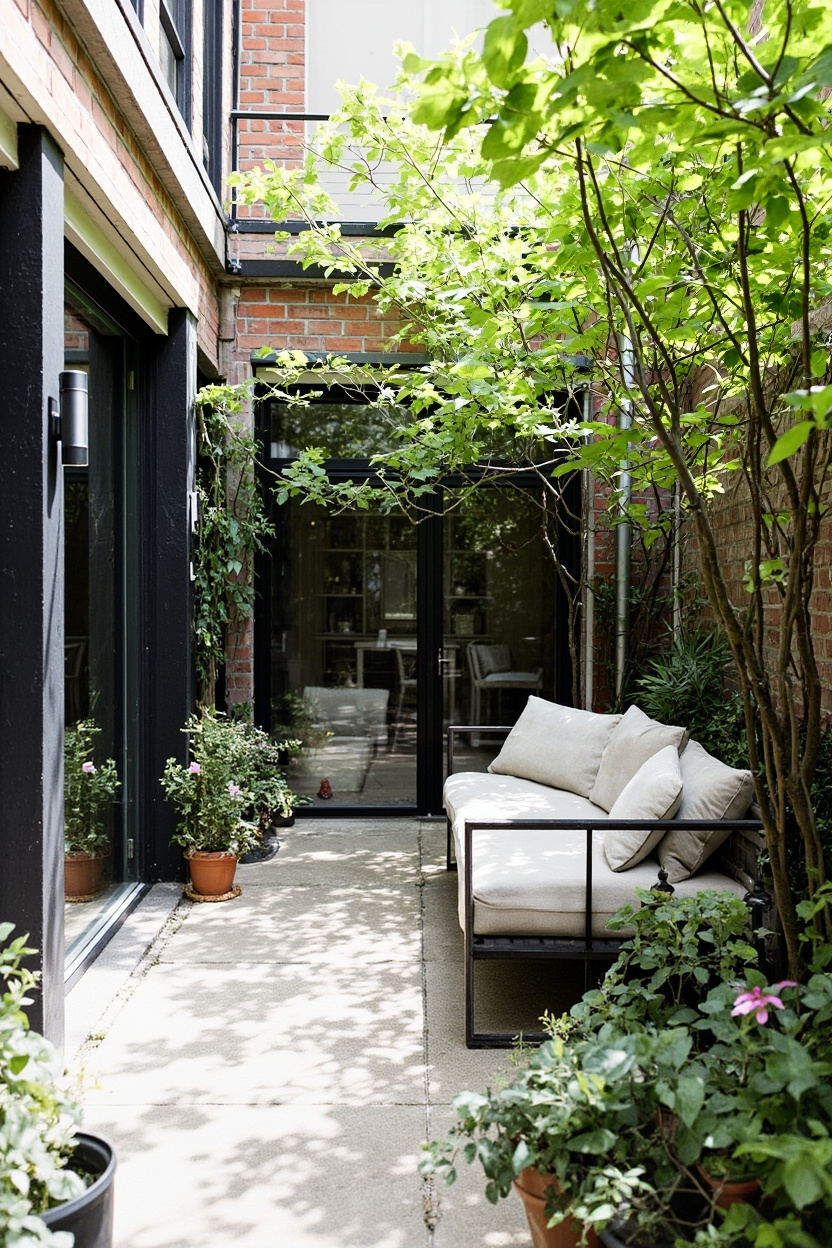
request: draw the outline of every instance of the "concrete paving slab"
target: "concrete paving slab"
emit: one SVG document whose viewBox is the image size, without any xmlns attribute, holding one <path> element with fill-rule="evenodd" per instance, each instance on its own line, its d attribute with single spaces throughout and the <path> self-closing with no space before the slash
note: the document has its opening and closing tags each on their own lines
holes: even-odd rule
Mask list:
<svg viewBox="0 0 832 1248">
<path fill-rule="evenodd" d="M 243 896 L 214 906 L 183 902 L 172 884 L 128 917 L 117 940 L 136 943 L 131 951 L 113 944 L 111 959 L 100 959 L 68 997 L 68 1036 L 92 1035 L 73 1062 L 86 1070 L 85 1124 L 114 1138 L 120 1162 L 116 1193 L 116 1248 L 412 1248 L 526 1248 L 530 1242 L 521 1205 L 513 1199 L 489 1206 L 478 1167 L 461 1166 L 459 1184 L 441 1194 L 441 1218 L 433 1228 L 435 1197 L 425 1190 L 416 1169 L 422 1137 L 451 1125 L 450 1099 L 465 1088 L 480 1089 L 512 1073 L 509 1051 L 467 1051 L 464 1046 L 461 937 L 456 918 L 456 877 L 445 872 L 444 824 L 407 819 L 299 820 L 276 860 L 242 869 Z M 511 1030 L 526 1017 L 533 1026 L 542 1008 L 562 1009 L 581 993 L 575 967 L 505 962 L 477 967 L 482 1020 Z"/>
<path fill-rule="evenodd" d="M 465 1088 L 480 1091 L 493 1080 L 495 1072 L 510 1069 L 510 1050 L 467 1050 L 464 1043 L 464 994 L 462 957 L 457 961 L 427 963 L 425 967 L 427 1014 L 427 1058 L 430 1100 L 432 1104 L 449 1104 L 454 1095 Z M 510 962 L 506 963 L 483 963 L 477 966 L 477 1026 L 483 1029 L 502 1031 L 540 1030 L 539 1017 L 547 1008 L 556 1013 L 563 1012 L 574 998 L 565 990 L 563 979 L 552 979 L 552 975 L 562 977 L 564 972 L 557 964 Z"/>
<path fill-rule="evenodd" d="M 424 1225 L 422 1186 L 416 1167 L 425 1128 L 424 1109 L 400 1106 L 369 1109 L 322 1106 L 223 1106 L 161 1107 L 150 1104 L 108 1113 L 97 1107 L 88 1116 L 90 1127 L 114 1140 L 119 1160 L 115 1193 L 115 1248 L 299 1248 L 427 1248 L 429 1237 Z M 463 1240 L 455 1248 L 468 1248 Z"/>
<path fill-rule="evenodd" d="M 433 1186 L 428 1196 L 435 1221 L 433 1248 L 528 1248 L 532 1241 L 521 1200 L 513 1193 L 493 1206 L 486 1198 L 484 1173 L 479 1162 L 468 1164 L 460 1160 L 455 1183 L 450 1188 L 441 1183 Z M 443 1138 L 455 1117 L 452 1110 L 440 1108 L 431 1112 L 430 1138 Z"/>
<path fill-rule="evenodd" d="M 287 884 L 346 885 L 360 882 L 363 887 L 378 885 L 382 887 L 409 879 L 420 870 L 416 828 L 407 832 L 371 837 L 359 844 L 341 834 L 295 835 L 295 828 L 279 836 L 280 848 L 273 858 L 263 863 L 238 866 L 236 881 L 245 890 L 252 888 L 270 888 Z"/>
<path fill-rule="evenodd" d="M 447 960 L 461 961 L 463 954 L 463 933 L 457 917 L 457 888 L 455 875 L 444 872 L 440 875 L 424 877 L 422 905 L 423 904 L 424 939 L 423 954 L 426 961 Z"/>
<path fill-rule="evenodd" d="M 159 956 L 166 962 L 228 963 L 237 966 L 256 963 L 299 962 L 362 966 L 383 962 L 415 962 L 421 957 L 419 892 L 415 875 L 411 883 L 385 888 L 297 885 L 279 885 L 245 889 L 240 897 L 224 903 L 187 903 L 183 925 Z"/>
<path fill-rule="evenodd" d="M 66 1018 L 65 1051 L 71 1055 L 85 1039 L 109 1002 L 115 998 L 123 984 L 138 966 L 143 956 L 158 936 L 181 897 L 181 885 L 164 883 L 154 886 L 102 951 L 95 963 L 95 975 L 84 975 L 72 989 L 73 1008 L 68 1010 Z"/>
<path fill-rule="evenodd" d="M 407 967 L 329 968 L 298 964 L 264 967 L 212 968 L 167 964 L 152 966 L 103 1037 L 83 1055 L 86 1105 L 194 1104 L 272 1104 L 303 1101 L 309 1104 L 424 1104 L 422 985 L 419 963 Z"/>
</svg>

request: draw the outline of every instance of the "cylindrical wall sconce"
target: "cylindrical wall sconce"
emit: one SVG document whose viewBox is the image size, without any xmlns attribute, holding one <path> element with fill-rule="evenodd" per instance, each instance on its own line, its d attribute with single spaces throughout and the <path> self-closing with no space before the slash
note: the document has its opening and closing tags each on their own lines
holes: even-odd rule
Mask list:
<svg viewBox="0 0 832 1248">
<path fill-rule="evenodd" d="M 74 370 L 60 373 L 60 408 L 62 455 L 62 463 L 66 466 L 86 467 L 89 463 L 88 408 L 88 376 L 85 372 Z"/>
</svg>

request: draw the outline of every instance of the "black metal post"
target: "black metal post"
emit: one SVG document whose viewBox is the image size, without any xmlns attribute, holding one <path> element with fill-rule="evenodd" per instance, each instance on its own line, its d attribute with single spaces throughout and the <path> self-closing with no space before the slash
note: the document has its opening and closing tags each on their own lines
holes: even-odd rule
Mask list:
<svg viewBox="0 0 832 1248">
<path fill-rule="evenodd" d="M 37 126 L 21 126 L 18 131 L 19 169 L 13 172 L 0 171 L 0 357 L 4 363 L 4 387 L 0 415 L 3 478 L 0 487 L 0 851 L 4 865 L 0 875 L 0 921 L 10 921 L 38 950 L 34 963 L 42 975 L 42 988 L 27 1011 L 34 1027 L 60 1046 L 64 1028 L 63 809 L 64 644 L 63 482 L 58 443 L 49 436 L 49 398 L 57 401 L 63 360 L 63 156 L 47 132 Z"/>
<path fill-rule="evenodd" d="M 181 878 L 183 870 L 180 851 L 168 843 L 176 821 L 159 782 L 167 757 L 186 758 L 186 740 L 181 730 L 193 705 L 190 557 L 188 494 L 193 488 L 194 462 L 193 403 L 197 369 L 195 320 L 187 310 L 175 309 L 169 315 L 169 333 L 159 349 L 149 405 L 144 486 L 147 504 L 143 548 L 143 597 L 146 605 L 144 658 L 146 663 L 144 682 L 146 714 L 142 717 L 144 802 L 148 828 L 142 878 L 148 882 Z"/>
</svg>

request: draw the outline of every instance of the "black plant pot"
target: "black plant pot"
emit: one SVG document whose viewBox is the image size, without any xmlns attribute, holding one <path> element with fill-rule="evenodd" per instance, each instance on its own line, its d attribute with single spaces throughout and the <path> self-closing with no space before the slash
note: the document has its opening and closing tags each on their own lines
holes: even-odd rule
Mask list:
<svg viewBox="0 0 832 1248">
<path fill-rule="evenodd" d="M 113 1229 L 114 1178 L 116 1167 L 115 1151 L 103 1138 L 79 1132 L 76 1138 L 76 1143 L 68 1166 L 95 1175 L 94 1180 L 82 1195 L 42 1213 L 40 1217 L 52 1231 L 71 1231 L 75 1236 L 75 1248 L 112 1248 Z"/>
</svg>

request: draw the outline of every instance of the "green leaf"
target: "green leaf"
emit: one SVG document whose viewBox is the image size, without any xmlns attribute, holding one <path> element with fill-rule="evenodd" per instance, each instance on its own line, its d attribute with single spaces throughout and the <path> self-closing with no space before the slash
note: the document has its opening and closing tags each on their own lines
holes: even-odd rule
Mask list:
<svg viewBox="0 0 832 1248">
<path fill-rule="evenodd" d="M 705 1097 L 705 1087 L 703 1078 L 699 1076 L 682 1076 L 677 1083 L 675 1102 L 675 1111 L 687 1127 L 692 1127 L 703 1106 Z"/>
<path fill-rule="evenodd" d="M 569 1150 L 583 1154 L 592 1153 L 605 1153 L 613 1147 L 617 1140 L 617 1135 L 607 1128 L 598 1128 L 579 1134 L 569 1139 L 568 1144 Z"/>
<path fill-rule="evenodd" d="M 778 437 L 769 455 L 767 462 L 770 467 L 794 455 L 806 442 L 817 427 L 814 421 L 809 420 L 799 422 Z"/>
<path fill-rule="evenodd" d="M 486 29 L 482 57 L 483 63 L 490 79 L 497 86 L 508 86 L 514 74 L 523 64 L 527 55 L 528 43 L 525 33 L 512 16 L 494 19 Z"/>
</svg>

